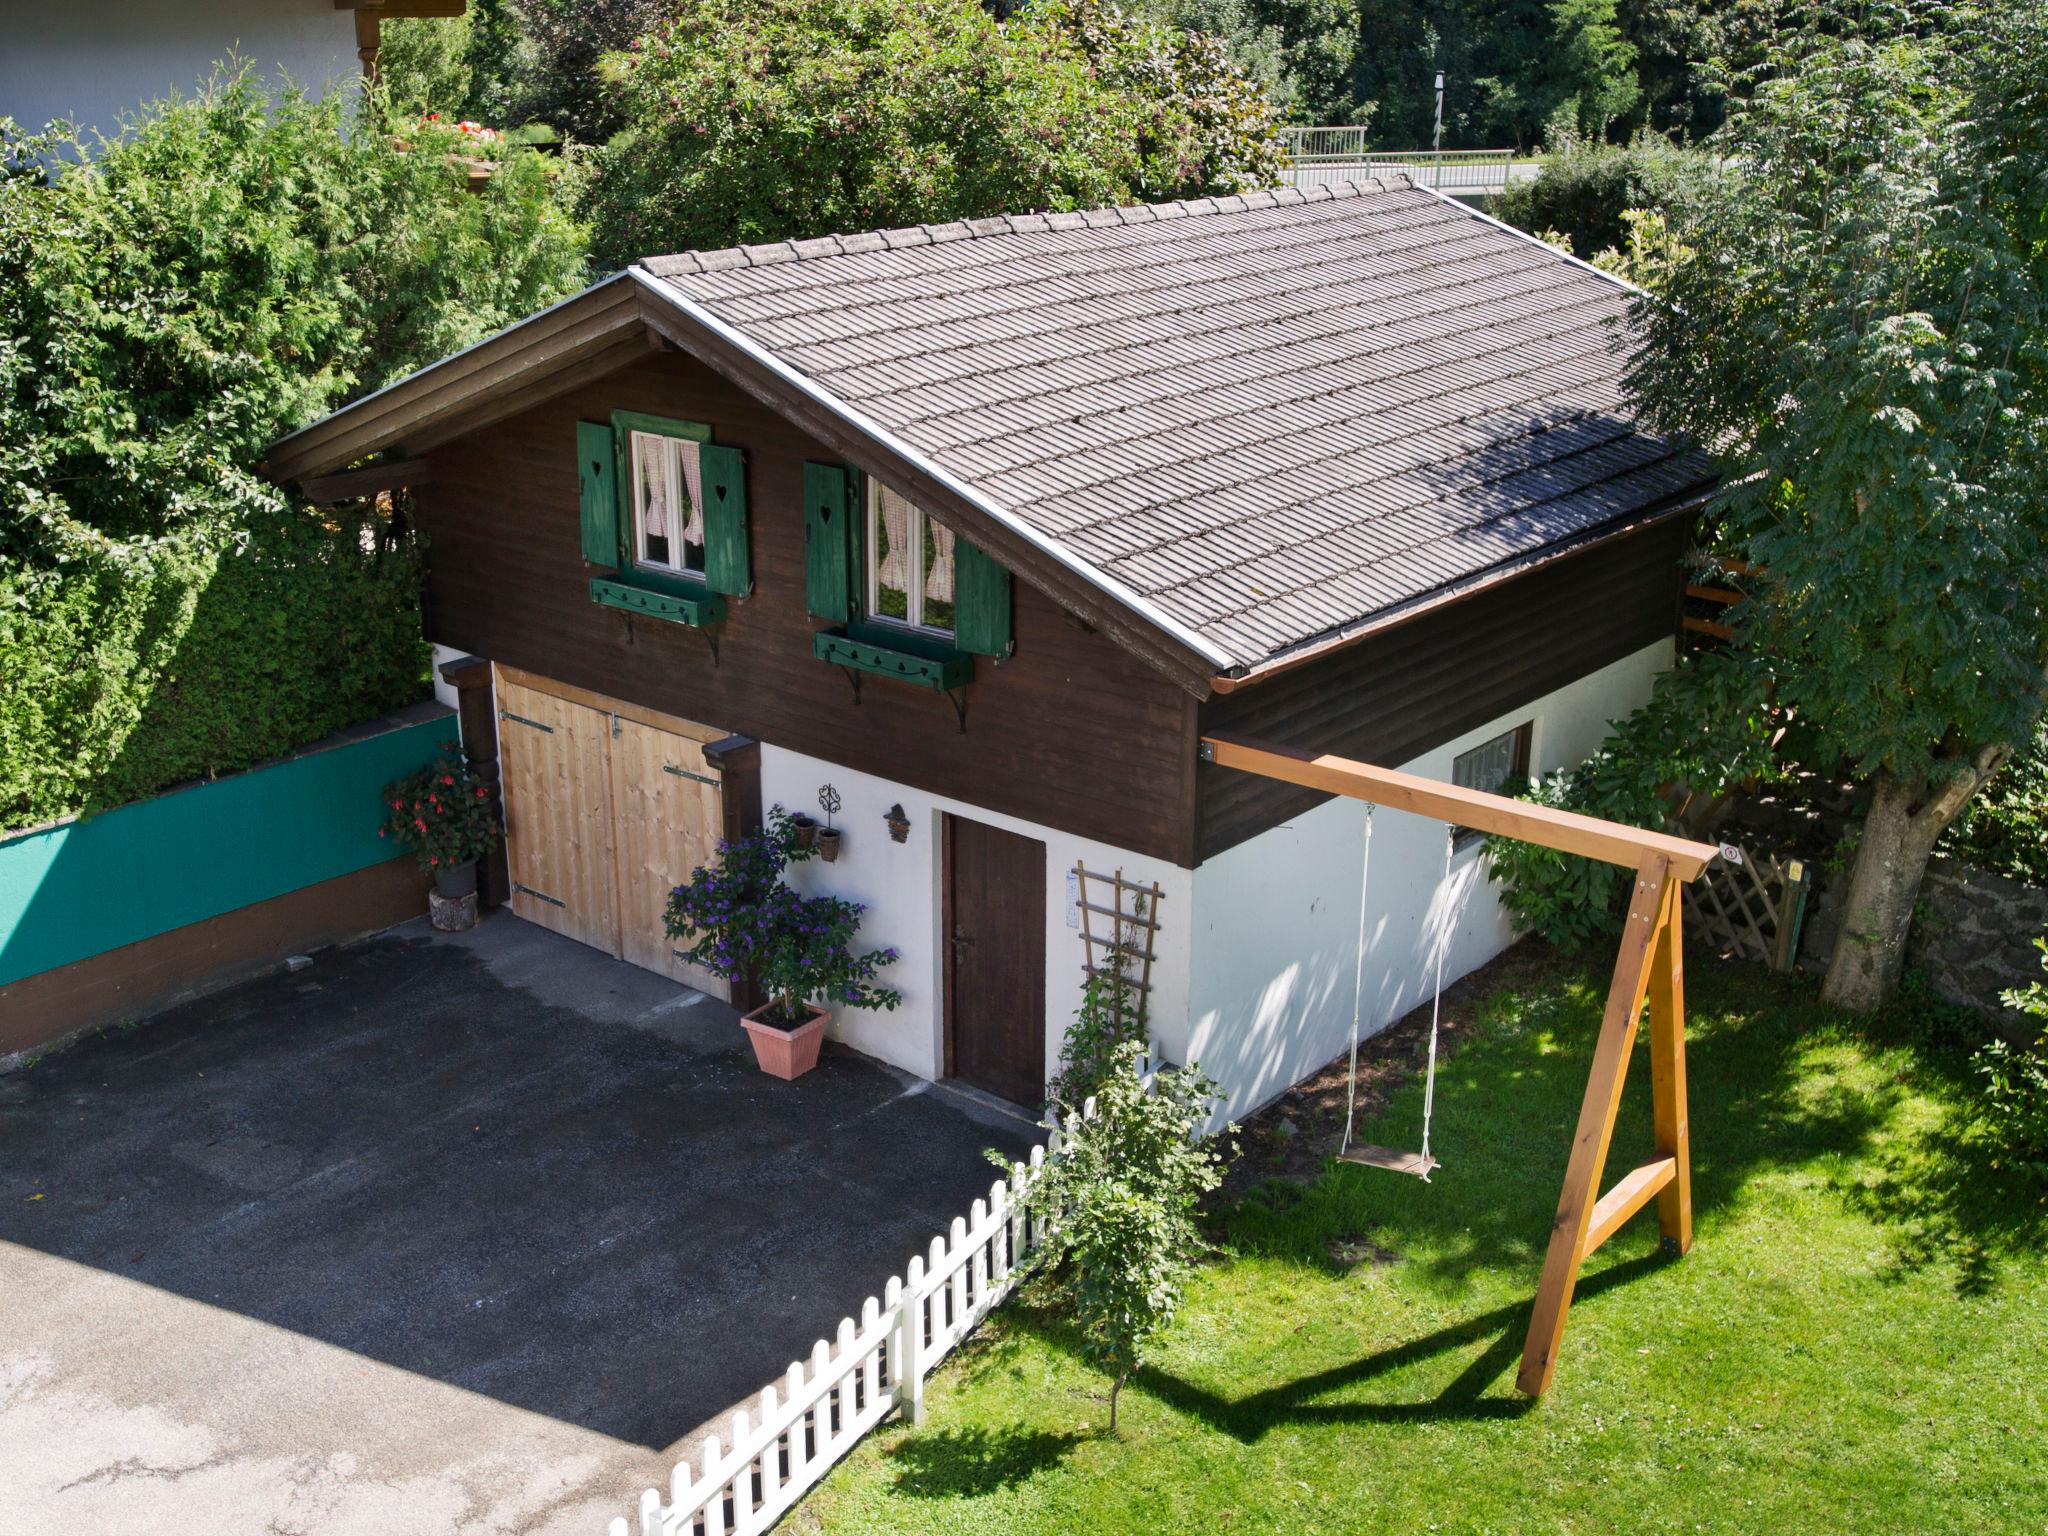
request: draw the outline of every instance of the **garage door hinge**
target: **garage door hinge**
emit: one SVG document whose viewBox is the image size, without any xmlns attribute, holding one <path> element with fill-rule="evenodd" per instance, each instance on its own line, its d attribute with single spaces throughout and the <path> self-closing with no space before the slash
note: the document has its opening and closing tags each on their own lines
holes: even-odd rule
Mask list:
<svg viewBox="0 0 2048 1536">
<path fill-rule="evenodd" d="M 666 773 L 722 789 L 722 782 L 718 778 L 701 774 L 675 766 L 665 764 L 663 769 Z"/>
<path fill-rule="evenodd" d="M 530 896 L 543 902 L 565 910 L 565 903 L 559 899 L 520 883 L 513 882 L 514 891 Z"/>
<path fill-rule="evenodd" d="M 519 715 L 508 710 L 501 709 L 498 717 L 502 720 L 515 722 L 546 733 L 553 733 L 553 727 L 538 721 Z"/>
</svg>

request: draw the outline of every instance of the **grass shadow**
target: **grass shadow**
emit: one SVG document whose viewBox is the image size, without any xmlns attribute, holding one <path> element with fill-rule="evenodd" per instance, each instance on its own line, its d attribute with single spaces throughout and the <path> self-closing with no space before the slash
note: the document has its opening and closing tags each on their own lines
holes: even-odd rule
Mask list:
<svg viewBox="0 0 2048 1536">
<path fill-rule="evenodd" d="M 967 1426 L 909 1436 L 888 1451 L 888 1459 L 899 1468 L 893 1483 L 896 1491 L 919 1498 L 979 1497 L 1008 1490 L 1059 1464 L 1071 1449 L 1087 1437 L 1079 1433 Z"/>
<path fill-rule="evenodd" d="M 1537 1406 L 1531 1399 L 1487 1395 L 1492 1387 L 1520 1358 L 1531 1308 L 1527 1301 L 1489 1310 L 1429 1334 L 1340 1365 L 1232 1399 L 1153 1366 L 1140 1371 L 1133 1385 L 1174 1409 L 1244 1443 L 1255 1443 L 1272 1429 L 1290 1424 L 1391 1424 L 1469 1422 L 1519 1419 Z M 1317 1399 L 1484 1341 L 1490 1340 L 1485 1350 L 1434 1396 L 1407 1402 L 1321 1402 Z M 1663 1268 L 1669 1260 L 1655 1252 L 1586 1277 L 1577 1287 L 1576 1300 L 1586 1300 Z"/>
<path fill-rule="evenodd" d="M 1485 1272 L 1525 1268 L 1532 1291 L 1558 1198 L 1600 1022 L 1605 978 L 1594 968 L 1528 998 L 1508 993 L 1492 999 L 1474 1036 L 1438 1076 L 1433 1149 L 1444 1162 L 1429 1184 L 1332 1161 L 1321 1179 L 1306 1189 L 1262 1188 L 1218 1219 L 1238 1250 L 1302 1264 L 1320 1274 L 1342 1274 L 1338 1251 L 1365 1241 L 1395 1250 L 1433 1284 L 1455 1292 Z M 1904 1087 L 1862 1092 L 1816 1092 L 1803 1071 L 1809 1039 L 1826 1020 L 1807 983 L 1749 967 L 1700 965 L 1693 978 L 1692 1030 L 1687 1046 L 1695 1205 L 1705 1217 L 1736 1201 L 1759 1174 L 1828 1157 L 1862 1155 L 1883 1129 Z M 1606 1171 L 1606 1184 L 1652 1154 L 1648 1045 L 1645 1030 L 1631 1063 Z M 1422 1086 L 1411 1080 L 1358 1133 L 1363 1141 L 1414 1141 Z"/>
</svg>

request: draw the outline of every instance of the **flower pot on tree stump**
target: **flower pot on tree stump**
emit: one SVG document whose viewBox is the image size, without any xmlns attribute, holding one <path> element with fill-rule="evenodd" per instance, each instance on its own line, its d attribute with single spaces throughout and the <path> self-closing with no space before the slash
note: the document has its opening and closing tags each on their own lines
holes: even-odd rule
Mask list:
<svg viewBox="0 0 2048 1536">
<path fill-rule="evenodd" d="M 428 892 L 430 925 L 437 931 L 460 932 L 473 928 L 478 923 L 478 896 L 473 888 L 459 897 L 444 896 L 437 888 Z"/>
<path fill-rule="evenodd" d="M 807 1019 L 792 1029 L 770 1021 L 777 1011 L 777 1004 L 772 1001 L 742 1016 L 741 1021 L 751 1040 L 758 1065 L 766 1074 L 788 1081 L 805 1074 L 816 1066 L 830 1012 L 806 1004 Z"/>
</svg>

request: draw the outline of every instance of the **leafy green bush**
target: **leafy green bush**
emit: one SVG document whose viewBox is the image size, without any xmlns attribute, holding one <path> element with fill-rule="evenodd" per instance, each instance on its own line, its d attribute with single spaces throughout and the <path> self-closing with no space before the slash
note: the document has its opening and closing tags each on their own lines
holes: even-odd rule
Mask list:
<svg viewBox="0 0 2048 1536">
<path fill-rule="evenodd" d="M 1770 776 L 1775 770 L 1771 739 L 1778 722 L 1768 703 L 1768 677 L 1720 652 L 1689 655 L 1657 679 L 1650 701 L 1611 729 L 1600 751 L 1576 768 L 1559 770 L 1525 788 L 1522 799 L 1648 829 L 1703 826 L 1723 797 L 1746 781 Z M 1505 905 L 1520 924 L 1565 950 L 1578 950 L 1616 936 L 1632 881 L 1629 870 L 1501 836 L 1488 841 L 1488 860 Z"/>
<path fill-rule="evenodd" d="M 1210 38 L 1126 19 L 1094 0 L 1046 0 L 1000 22 L 974 0 L 685 0 L 674 16 L 607 61 L 627 127 L 599 155 L 591 205 L 600 259 L 621 265 L 648 254 L 1030 210 L 1076 208 L 1233 190 L 1274 180 L 1282 163 L 1270 104 Z"/>
<path fill-rule="evenodd" d="M 1975 1064 L 1982 1081 L 1980 1112 L 2005 1151 L 2043 1173 L 2048 1173 L 2048 985 L 2039 982 L 2005 993 L 2005 1003 L 2036 1020 L 2040 1038 L 2029 1048 L 2018 1048 L 1996 1038 L 1978 1051 Z M 2048 971 L 2048 937 L 2036 941 L 2043 954 L 2043 969 Z"/>
<path fill-rule="evenodd" d="M 293 508 L 274 498 L 245 518 L 221 518 L 138 544 L 76 537 L 53 568 L 12 570 L 0 577 L 0 829 L 30 825 L 72 812 L 109 808 L 172 784 L 249 766 L 422 696 L 427 655 L 417 606 L 422 564 L 411 539 L 393 538 L 390 517 L 372 510 L 350 517 Z"/>
<path fill-rule="evenodd" d="M 1217 1102 L 1216 1085 L 1194 1068 L 1162 1070 L 1147 1080 L 1139 1074 L 1146 1046 L 1135 1038 L 1116 1046 L 1094 1094 L 1094 1117 L 1069 1117 L 1065 1147 L 1046 1166 L 1021 1203 L 1048 1223 L 1048 1239 L 1031 1261 L 1031 1270 L 1049 1275 L 1055 1294 L 1081 1327 L 1084 1352 L 1111 1380 L 1109 1430 L 1115 1433 L 1118 1395 L 1154 1339 L 1171 1323 L 1193 1266 L 1207 1247 L 1196 1218 L 1201 1198 L 1221 1182 L 1225 1156 L 1217 1141 L 1197 1138 Z"/>
<path fill-rule="evenodd" d="M 198 96 L 156 104 L 114 139 L 84 146 L 58 128 L 31 135 L 0 119 L 0 828 L 122 802 L 174 781 L 241 768 L 420 695 L 425 654 L 418 627 L 419 558 L 392 504 L 340 516 L 299 507 L 256 471 L 272 439 L 569 291 L 582 281 L 582 236 L 549 163 L 509 149 L 487 190 L 471 195 L 448 157 L 467 146 L 450 128 L 393 117 L 381 97 L 270 95 L 246 68 L 217 78 Z"/>
<path fill-rule="evenodd" d="M 1679 147 L 1652 133 L 1641 134 L 1625 148 L 1577 138 L 1567 143 L 1539 177 L 1514 183 L 1490 201 L 1492 214 L 1530 233 L 1557 231 L 1569 238 L 1574 254 L 1588 261 L 1603 251 L 1628 249 L 1629 231 L 1622 215 L 1629 210 L 1665 211 L 1681 198 L 1689 186 L 1712 173 L 1708 157 Z"/>
<path fill-rule="evenodd" d="M 2028 751 L 2017 754 L 1969 804 L 1944 836 L 1939 851 L 2017 880 L 2048 887 L 2048 722 L 2044 724 Z"/>
<path fill-rule="evenodd" d="M 1059 1068 L 1047 1088 L 1050 1103 L 1078 1106 L 1091 1097 L 1110 1070 L 1115 1051 L 1132 1040 L 1149 1049 L 1149 1013 L 1145 994 L 1131 977 L 1133 943 L 1122 924 L 1098 967 L 1091 969 L 1085 980 L 1082 1002 L 1064 1035 Z M 1137 915 L 1144 916 L 1144 898 L 1140 897 Z"/>
</svg>

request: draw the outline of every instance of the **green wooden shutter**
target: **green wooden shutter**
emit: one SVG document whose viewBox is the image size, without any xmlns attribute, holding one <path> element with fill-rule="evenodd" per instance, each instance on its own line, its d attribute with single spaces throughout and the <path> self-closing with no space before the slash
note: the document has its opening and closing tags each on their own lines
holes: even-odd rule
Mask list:
<svg viewBox="0 0 2048 1536">
<path fill-rule="evenodd" d="M 711 590 L 730 595 L 744 595 L 750 588 L 750 567 L 744 455 L 736 448 L 706 443 L 699 449 L 705 530 L 705 580 Z"/>
<path fill-rule="evenodd" d="M 955 539 L 955 642 L 960 650 L 995 657 L 1007 656 L 1012 647 L 1011 594 L 1011 573 L 965 539 Z"/>
<path fill-rule="evenodd" d="M 842 465 L 807 462 L 804 467 L 806 546 L 807 607 L 813 616 L 844 624 L 856 615 L 856 555 L 853 475 Z"/>
<path fill-rule="evenodd" d="M 609 568 L 618 568 L 620 561 L 617 483 L 612 428 L 603 424 L 579 421 L 577 425 L 581 550 L 584 561 Z"/>
</svg>

